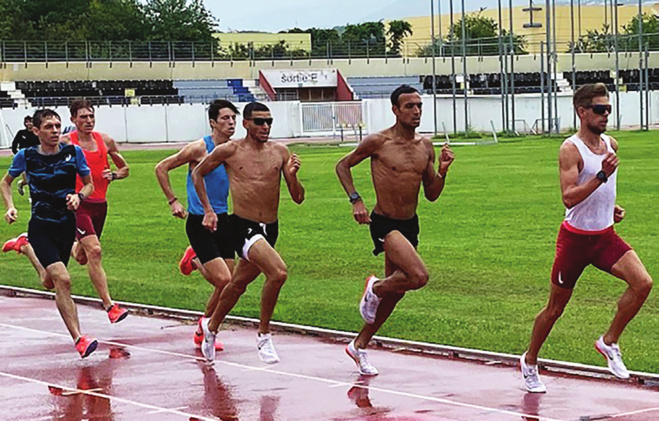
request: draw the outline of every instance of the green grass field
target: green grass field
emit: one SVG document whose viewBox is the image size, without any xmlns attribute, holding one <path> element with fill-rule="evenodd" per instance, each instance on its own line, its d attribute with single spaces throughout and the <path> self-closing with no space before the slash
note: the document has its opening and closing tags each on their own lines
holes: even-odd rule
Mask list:
<svg viewBox="0 0 659 421">
<path fill-rule="evenodd" d="M 407 294 L 379 335 L 518 354 L 527 346 L 534 317 L 546 302 L 556 234 L 564 213 L 558 184 L 557 153 L 561 140 L 525 138 L 488 146 L 456 147 L 456 157 L 443 194 L 435 204 L 422 200 L 419 210 L 421 233 L 419 250 L 431 273 L 429 285 L 425 289 Z M 274 316 L 274 320 L 352 331 L 361 328 L 358 304 L 366 275 L 383 273 L 383 257 L 374 258 L 368 228 L 353 222 L 350 205 L 335 176 L 334 165 L 349 149 L 333 147 L 319 148 L 300 146 L 294 148 L 304 162 L 299 175 L 307 190 L 306 202 L 297 207 L 284 191 L 280 213 L 280 239 L 277 247 L 289 267 L 289 276 Z M 114 299 L 182 308 L 202 310 L 211 288 L 197 272 L 187 278 L 178 273 L 177 262 L 187 244 L 183 221 L 173 219 L 152 171 L 156 162 L 174 151 L 130 151 L 124 153 L 131 167 L 131 177 L 110 187 L 110 212 L 103 238 L 105 265 Z M 627 209 L 627 218 L 618 227 L 618 232 L 636 249 L 655 280 L 659 271 L 659 215 L 656 211 L 659 184 L 656 133 L 619 133 L 621 163 L 617 201 Z M 593 350 L 593 341 L 606 330 L 625 286 L 624 282 L 590 268 L 583 274 L 570 304 L 544 346 L 541 357 L 591 364 L 603 365 L 603 359 Z M 659 373 L 659 303 L 656 290 L 622 337 L 621 344 L 629 369 Z M 12 253 L 1 256 L 0 279 L 3 284 L 40 289 L 40 283 L 26 258 Z M 258 318 L 261 278 L 251 286 L 232 314 Z M 20 221 L 14 225 L 0 224 L 0 238 L 5 239 L 25 231 L 29 217 L 28 200 L 15 195 Z M 370 209 L 375 201 L 367 162 L 354 169 L 356 184 Z M 96 296 L 85 270 L 72 261 L 71 266 L 74 294 Z M 171 175 L 179 197 L 184 196 L 185 169 L 178 169 Z M 11 159 L 1 158 L 0 169 L 4 173 Z"/>
</svg>

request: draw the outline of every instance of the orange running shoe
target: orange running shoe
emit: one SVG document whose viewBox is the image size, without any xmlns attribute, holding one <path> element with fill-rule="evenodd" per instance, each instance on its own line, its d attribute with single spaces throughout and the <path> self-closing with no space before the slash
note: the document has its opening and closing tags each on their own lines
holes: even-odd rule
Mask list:
<svg viewBox="0 0 659 421">
<path fill-rule="evenodd" d="M 117 323 L 123 320 L 127 317 L 128 313 L 126 309 L 119 307 L 119 305 L 115 303 L 108 311 L 107 309 L 108 317 L 109 319 L 112 324 Z"/>
<path fill-rule="evenodd" d="M 20 248 L 24 245 L 29 243 L 27 239 L 27 233 L 21 233 L 18 237 L 11 239 L 7 241 L 3 244 L 2 251 L 6 253 L 12 250 L 17 251 L 15 252 L 20 253 Z"/>
<path fill-rule="evenodd" d="M 196 268 L 192 261 L 196 257 L 196 253 L 194 251 L 191 246 L 188 246 L 179 264 L 179 268 L 182 274 L 187 276 L 191 274 Z"/>
<path fill-rule="evenodd" d="M 86 335 L 82 335 L 76 342 L 75 346 L 77 350 L 80 354 L 82 358 L 85 358 L 95 351 L 98 345 L 97 340 Z"/>
<path fill-rule="evenodd" d="M 198 326 L 195 332 L 194 331 L 193 341 L 194 339 L 195 348 L 200 349 L 202 344 L 204 335 L 201 326 L 202 319 L 205 317 L 201 317 L 198 322 Z M 216 340 L 215 343 L 215 350 L 218 351 L 222 351 L 224 350 L 223 345 L 220 341 Z"/>
</svg>

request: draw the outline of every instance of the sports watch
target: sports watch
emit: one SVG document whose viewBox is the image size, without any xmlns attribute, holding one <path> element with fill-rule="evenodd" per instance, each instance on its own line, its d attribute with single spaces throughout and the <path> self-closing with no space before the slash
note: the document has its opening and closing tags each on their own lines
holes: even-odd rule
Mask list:
<svg viewBox="0 0 659 421">
<path fill-rule="evenodd" d="M 597 179 L 605 183 L 608 181 L 608 178 L 606 174 L 603 170 L 600 170 L 596 175 Z"/>
<path fill-rule="evenodd" d="M 351 204 L 355 204 L 357 201 L 361 200 L 361 196 L 355 191 L 355 192 L 349 194 L 349 200 Z"/>
</svg>

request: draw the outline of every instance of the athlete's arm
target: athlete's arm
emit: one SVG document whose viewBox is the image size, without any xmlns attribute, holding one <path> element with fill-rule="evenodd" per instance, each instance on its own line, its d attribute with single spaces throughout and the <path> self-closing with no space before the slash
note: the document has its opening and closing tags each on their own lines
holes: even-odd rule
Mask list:
<svg viewBox="0 0 659 421">
<path fill-rule="evenodd" d="M 287 147 L 282 145 L 283 159 L 284 164 L 282 170 L 291 197 L 295 203 L 300 204 L 304 201 L 305 195 L 305 191 L 297 176 L 301 163 L 297 155 L 290 153 Z"/>
<path fill-rule="evenodd" d="M 567 208 L 571 208 L 580 203 L 592 194 L 602 183 L 596 176 L 582 184 L 577 184 L 579 173 L 579 164 L 581 161 L 581 157 L 576 146 L 569 142 L 564 142 L 560 149 L 559 156 L 559 164 L 560 180 L 563 202 Z M 615 171 L 618 165 L 618 157 L 610 152 L 602 162 L 602 169 L 608 177 Z"/>
<path fill-rule="evenodd" d="M 81 199 L 80 195 L 81 193 L 84 197 L 88 197 L 94 192 L 94 187 L 91 174 L 89 173 L 86 175 L 79 175 L 84 185 L 82 189 L 76 194 L 71 194 L 67 195 L 66 199 L 67 203 L 67 208 L 72 211 L 76 211 L 81 203 Z"/>
<path fill-rule="evenodd" d="M 614 223 L 618 223 L 620 222 L 625 218 L 626 214 L 626 210 L 620 206 L 616 204 L 614 207 Z M 618 141 L 614 138 L 610 136 L 609 137 L 611 144 L 613 150 L 617 152 L 619 147 Z"/>
<path fill-rule="evenodd" d="M 129 176 L 129 167 L 124 157 L 120 154 L 117 146 L 114 140 L 107 134 L 103 134 L 102 137 L 106 145 L 108 152 L 108 154 L 118 170 L 114 172 L 114 177 L 112 171 L 108 169 L 104 171 L 103 176 L 110 181 L 118 179 L 123 179 Z"/>
<path fill-rule="evenodd" d="M 14 205 L 13 200 L 11 188 L 12 183 L 15 178 L 11 176 L 7 173 L 0 182 L 0 189 L 6 209 L 5 218 L 8 223 L 11 224 L 17 220 L 17 210 Z"/>
<path fill-rule="evenodd" d="M 205 157 L 194 169 L 191 174 L 191 178 L 205 213 L 202 224 L 205 228 L 213 232 L 217 230 L 217 217 L 209 201 L 203 177 L 215 169 L 220 165 L 235 152 L 236 145 L 233 141 L 214 147 L 212 152 Z"/>
<path fill-rule="evenodd" d="M 12 142 L 11 148 L 13 156 L 14 155 L 16 155 L 19 149 L 20 142 L 21 138 L 20 131 L 16 133 L 15 137 Z"/>
<path fill-rule="evenodd" d="M 441 194 L 445 185 L 445 180 L 448 170 L 454 159 L 454 153 L 446 143 L 443 147 L 440 152 L 438 171 L 436 173 L 434 168 L 435 154 L 434 148 L 431 142 L 424 138 L 424 142 L 427 146 L 429 150 L 429 158 L 427 167 L 423 175 L 424 195 L 430 201 L 435 201 Z"/>
<path fill-rule="evenodd" d="M 169 171 L 192 162 L 198 162 L 200 158 L 199 151 L 199 142 L 195 141 L 190 143 L 184 147 L 177 153 L 162 160 L 155 166 L 155 174 L 160 186 L 164 193 L 169 204 L 172 215 L 179 218 L 184 219 L 187 213 L 184 207 L 177 198 L 171 184 L 169 176 Z"/>
<path fill-rule="evenodd" d="M 378 134 L 367 136 L 356 148 L 338 162 L 335 169 L 340 182 L 348 195 L 356 192 L 353 179 L 351 172 L 351 168 L 357 165 L 367 158 L 373 156 L 383 141 L 383 136 Z M 353 205 L 353 216 L 358 223 L 363 224 L 371 223 L 367 208 L 360 198 Z"/>
</svg>

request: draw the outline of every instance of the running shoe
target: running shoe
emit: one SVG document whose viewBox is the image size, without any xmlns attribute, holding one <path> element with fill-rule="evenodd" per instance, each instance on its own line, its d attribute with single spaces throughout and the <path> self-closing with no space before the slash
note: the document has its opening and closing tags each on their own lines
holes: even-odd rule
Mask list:
<svg viewBox="0 0 659 421">
<path fill-rule="evenodd" d="M 119 305 L 115 303 L 109 310 L 107 310 L 108 317 L 111 323 L 114 324 L 119 322 L 125 319 L 129 313 L 126 309 L 119 307 Z"/>
<path fill-rule="evenodd" d="M 619 346 L 615 342 L 608 346 L 604 341 L 603 336 L 599 336 L 601 337 L 596 341 L 594 346 L 599 353 L 605 357 L 608 365 L 609 371 L 617 377 L 623 379 L 628 379 L 630 375 L 623 361 Z"/>
<path fill-rule="evenodd" d="M 29 243 L 27 237 L 27 233 L 21 233 L 18 237 L 11 239 L 7 241 L 3 244 L 2 251 L 6 253 L 13 250 L 20 254 L 20 250 L 22 246 Z"/>
<path fill-rule="evenodd" d="M 366 279 L 365 290 L 360 302 L 360 312 L 362 317 L 367 324 L 373 324 L 375 320 L 378 306 L 380 301 L 379 297 L 373 292 L 373 284 L 379 279 L 372 275 Z"/>
<path fill-rule="evenodd" d="M 204 337 L 202 342 L 201 349 L 203 355 L 207 361 L 212 362 L 215 358 L 215 344 L 216 334 L 215 332 L 211 332 L 208 326 L 210 319 L 206 318 L 202 318 L 201 325 Z"/>
<path fill-rule="evenodd" d="M 264 362 L 268 364 L 274 364 L 280 361 L 279 357 L 274 347 L 270 333 L 262 334 L 259 333 L 257 336 L 257 345 L 259 358 Z"/>
<path fill-rule="evenodd" d="M 353 359 L 357 366 L 360 374 L 367 376 L 375 376 L 379 374 L 378 370 L 372 365 L 368 361 L 367 357 L 367 353 L 365 350 L 356 348 L 355 345 L 355 340 L 352 340 L 345 349 L 345 351 L 349 357 Z"/>
<path fill-rule="evenodd" d="M 76 342 L 75 346 L 77 350 L 80 354 L 82 358 L 85 358 L 95 351 L 98 345 L 97 340 L 86 335 L 82 335 Z"/>
<path fill-rule="evenodd" d="M 202 345 L 204 336 L 203 331 L 201 325 L 202 320 L 206 317 L 201 317 L 198 322 L 198 326 L 194 333 L 193 339 L 196 349 L 200 349 Z M 223 345 L 220 341 L 219 342 L 216 337 L 215 346 L 215 351 L 224 351 Z"/>
<path fill-rule="evenodd" d="M 524 378 L 524 385 L 526 390 L 531 393 L 546 393 L 546 387 L 540 379 L 537 365 L 530 365 L 526 363 L 526 351 L 520 358 L 520 369 Z"/>
<path fill-rule="evenodd" d="M 179 263 L 179 268 L 181 273 L 186 276 L 191 274 L 196 268 L 192 261 L 196 256 L 196 254 L 190 245 L 188 247 Z"/>
</svg>

